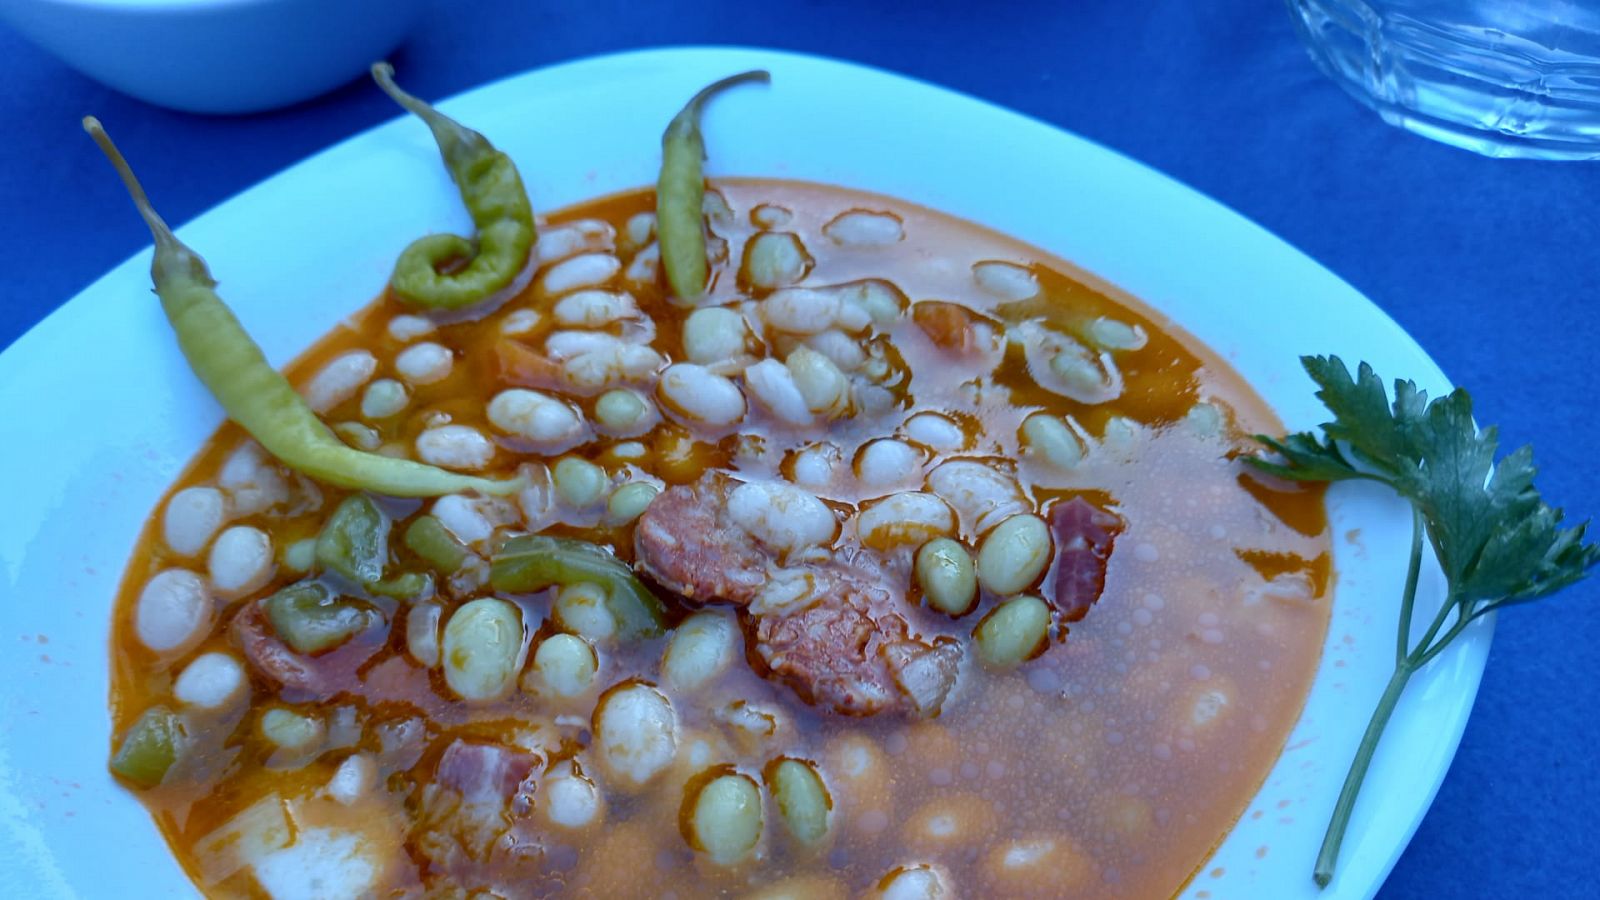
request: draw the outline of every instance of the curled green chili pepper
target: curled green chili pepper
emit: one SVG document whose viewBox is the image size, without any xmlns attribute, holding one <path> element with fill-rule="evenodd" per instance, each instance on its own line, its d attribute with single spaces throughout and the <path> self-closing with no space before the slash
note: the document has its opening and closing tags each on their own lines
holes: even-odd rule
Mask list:
<svg viewBox="0 0 1600 900">
<path fill-rule="evenodd" d="M 664 632 L 665 611 L 661 602 L 639 580 L 628 565 L 599 546 L 580 540 L 542 535 L 524 535 L 509 540 L 491 560 L 490 584 L 497 590 L 518 593 L 541 590 L 553 585 L 566 586 L 578 583 L 592 583 L 606 591 L 608 609 L 616 621 L 619 636 L 627 640 L 656 636 Z"/>
<path fill-rule="evenodd" d="M 716 82 L 699 91 L 670 122 L 662 137 L 662 163 L 658 179 L 656 205 L 660 258 L 673 294 L 684 300 L 695 300 L 704 292 L 708 275 L 708 265 L 703 220 L 705 147 L 699 124 L 702 108 L 710 98 L 724 89 L 746 82 L 770 82 L 769 72 L 758 70 L 734 75 Z"/>
<path fill-rule="evenodd" d="M 109 768 L 115 773 L 145 789 L 160 784 L 187 744 L 187 736 L 181 717 L 165 706 L 158 705 L 148 709 L 130 726 L 112 757 Z"/>
<path fill-rule="evenodd" d="M 82 124 L 116 168 L 153 237 L 155 248 L 151 273 L 155 289 L 190 367 L 223 407 L 228 416 L 252 435 L 265 449 L 294 470 L 333 485 L 395 496 L 433 496 L 470 490 L 504 494 L 520 489 L 521 479 L 500 481 L 457 474 L 427 464 L 362 452 L 344 445 L 316 415 L 281 373 L 268 364 L 262 352 L 214 290 L 216 284 L 200 256 L 178 240 L 151 205 L 136 177 L 97 119 L 86 117 Z"/>
<path fill-rule="evenodd" d="M 475 241 L 451 234 L 430 234 L 410 244 L 399 257 L 392 278 L 393 289 L 405 302 L 428 309 L 453 310 L 471 306 L 512 284 L 527 266 L 536 235 L 531 204 L 514 163 L 483 136 L 449 118 L 394 84 L 392 66 L 382 62 L 372 65 L 371 74 L 379 86 L 401 106 L 420 117 L 432 131 L 446 165 L 478 230 Z"/>
<path fill-rule="evenodd" d="M 330 586 L 314 581 L 306 581 L 284 587 L 263 601 L 263 609 L 274 631 L 281 640 L 298 653 L 315 654 L 333 648 L 382 620 L 376 611 L 364 605 L 341 597 Z"/>
</svg>

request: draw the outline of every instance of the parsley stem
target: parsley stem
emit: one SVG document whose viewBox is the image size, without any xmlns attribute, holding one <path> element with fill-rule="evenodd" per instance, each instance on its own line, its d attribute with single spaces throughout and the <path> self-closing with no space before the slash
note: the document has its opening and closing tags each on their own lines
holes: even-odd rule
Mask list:
<svg viewBox="0 0 1600 900">
<path fill-rule="evenodd" d="M 1408 571 L 1401 603 L 1395 668 L 1364 733 L 1339 795 L 1315 865 L 1313 876 L 1319 887 L 1326 887 L 1331 880 L 1345 833 L 1367 771 L 1388 721 L 1412 674 L 1419 665 L 1410 650 L 1409 636 L 1421 566 L 1425 522 L 1419 509 L 1413 506 L 1413 532 L 1408 565 Z M 1447 600 L 1418 649 L 1426 647 L 1443 622 L 1443 615 L 1451 604 Z"/>
<path fill-rule="evenodd" d="M 1409 653 L 1409 640 L 1415 596 L 1420 573 L 1424 532 L 1424 520 L 1420 508 L 1413 504 L 1413 533 L 1407 574 L 1402 601 L 1397 638 L 1396 665 L 1401 665 Z"/>
<path fill-rule="evenodd" d="M 1382 734 L 1415 668 L 1403 660 L 1395 669 L 1381 697 L 1364 733 L 1336 804 L 1314 870 L 1314 879 L 1319 887 L 1326 887 L 1331 880 L 1345 833 L 1359 792 Z"/>
</svg>

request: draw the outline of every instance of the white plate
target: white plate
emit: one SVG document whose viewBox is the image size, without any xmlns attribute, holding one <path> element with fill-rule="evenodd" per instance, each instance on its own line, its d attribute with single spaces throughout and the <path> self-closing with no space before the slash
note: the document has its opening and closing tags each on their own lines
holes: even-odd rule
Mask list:
<svg viewBox="0 0 1600 900">
<path fill-rule="evenodd" d="M 1399 327 L 1352 288 L 1269 233 L 1194 191 L 1090 142 L 976 100 L 874 70 L 808 57 L 753 50 L 674 48 L 576 62 L 507 79 L 446 102 L 442 108 L 481 130 L 518 161 L 536 206 L 546 210 L 654 180 L 660 130 L 687 95 L 717 77 L 756 66 L 773 71 L 772 88 L 728 93 L 707 125 L 713 174 L 773 175 L 841 184 L 902 197 L 1000 230 L 1067 258 L 1142 298 L 1222 353 L 1294 429 L 1324 420 L 1297 355 L 1334 352 L 1439 391 L 1449 386 L 1441 371 Z M 221 420 L 220 410 L 188 372 L 149 289 L 147 250 L 103 277 L 0 355 L 0 468 L 7 476 L 0 527 L 0 881 L 36 897 L 143 895 L 193 893 L 144 810 L 107 773 L 108 608 L 138 530 L 165 488 Z M 248 190 L 180 229 L 221 279 L 224 294 L 276 363 L 285 362 L 381 290 L 397 252 L 417 234 L 469 225 L 424 128 L 398 120 L 359 135 Z M 1184 896 L 1307 898 L 1319 896 L 1308 875 L 1338 787 L 1392 662 L 1397 603 L 1409 541 L 1409 517 L 1397 500 L 1342 487 L 1330 497 L 1339 577 L 1328 644 L 1306 709 L 1263 789 Z M 1468 717 L 1493 633 L 1486 619 L 1412 681 L 1371 769 L 1329 897 L 1370 897 L 1398 858 L 1441 783 Z M 1432 609 L 1443 595 L 1436 569 L 1424 577 L 1419 605 Z M 150 184 L 158 206 L 165 186 Z"/>
</svg>

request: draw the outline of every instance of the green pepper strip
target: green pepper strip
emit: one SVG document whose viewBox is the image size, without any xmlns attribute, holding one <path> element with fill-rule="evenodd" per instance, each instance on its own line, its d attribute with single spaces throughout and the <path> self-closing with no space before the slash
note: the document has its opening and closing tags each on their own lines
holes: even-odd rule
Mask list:
<svg viewBox="0 0 1600 900">
<path fill-rule="evenodd" d="M 267 598 L 262 605 L 267 617 L 278 637 L 299 654 L 315 654 L 335 647 L 375 624 L 378 615 L 375 611 L 339 597 L 329 586 L 313 581 L 306 581 L 287 586 Z"/>
<path fill-rule="evenodd" d="M 145 710 L 127 731 L 110 762 L 110 769 L 115 773 L 143 788 L 154 787 L 162 782 L 170 768 L 180 755 L 187 740 L 181 718 L 167 707 L 158 705 Z"/>
<path fill-rule="evenodd" d="M 178 240 L 151 205 L 136 177 L 97 119 L 86 117 L 82 124 L 116 168 L 138 210 L 153 234 L 155 249 L 151 273 L 155 289 L 190 367 L 232 418 L 278 459 L 298 472 L 333 485 L 395 496 L 420 497 L 474 490 L 497 494 L 514 493 L 522 484 L 520 479 L 496 480 L 460 475 L 426 464 L 362 452 L 344 445 L 314 413 L 281 373 L 274 369 L 220 297 L 203 259 Z"/>
<path fill-rule="evenodd" d="M 388 556 L 389 519 L 365 494 L 352 494 L 345 498 L 326 522 L 317 539 L 316 558 L 318 563 L 360 586 L 367 586 L 382 580 Z"/>
<path fill-rule="evenodd" d="M 729 87 L 748 82 L 770 83 L 769 72 L 758 70 L 734 75 L 711 84 L 697 93 L 671 121 L 662 137 L 662 164 L 658 180 L 656 201 L 660 256 L 671 292 L 681 299 L 694 300 L 701 296 L 705 288 L 709 271 L 703 221 L 705 147 L 699 124 L 702 108 L 711 97 Z"/>
<path fill-rule="evenodd" d="M 434 516 L 425 514 L 416 518 L 406 529 L 403 540 L 407 547 L 443 574 L 453 573 L 460 569 L 468 554 L 467 550 L 455 536 Z"/>
<path fill-rule="evenodd" d="M 527 266 L 536 235 L 532 207 L 516 167 L 508 156 L 494 148 L 484 136 L 450 119 L 395 84 L 391 65 L 382 62 L 372 65 L 371 74 L 379 86 L 402 107 L 420 117 L 432 131 L 446 165 L 474 222 L 477 233 L 475 242 L 453 234 L 430 234 L 410 244 L 398 259 L 391 282 L 396 294 L 410 304 L 434 310 L 456 310 L 478 303 L 511 284 Z M 463 259 L 468 264 L 445 274 L 439 270 Z"/>
<path fill-rule="evenodd" d="M 490 581 L 495 590 L 520 593 L 540 590 L 555 585 L 566 586 L 578 583 L 593 583 L 606 591 L 608 609 L 616 620 L 619 636 L 629 640 L 657 636 L 665 630 L 665 611 L 662 604 L 633 573 L 632 569 L 612 554 L 593 544 L 580 540 L 542 535 L 525 535 L 509 540 L 492 559 Z"/>
</svg>

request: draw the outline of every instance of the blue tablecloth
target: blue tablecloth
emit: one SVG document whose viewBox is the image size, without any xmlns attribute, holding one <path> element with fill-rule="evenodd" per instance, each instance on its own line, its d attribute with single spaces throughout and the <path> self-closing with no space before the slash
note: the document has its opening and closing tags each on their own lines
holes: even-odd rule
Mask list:
<svg viewBox="0 0 1600 900">
<path fill-rule="evenodd" d="M 1480 421 L 1501 423 L 1507 445 L 1538 440 L 1545 493 L 1580 516 L 1600 511 L 1600 483 L 1589 475 L 1600 434 L 1594 413 L 1600 378 L 1591 346 L 1600 317 L 1593 294 L 1600 265 L 1600 169 L 1592 165 L 1490 161 L 1385 126 L 1314 70 L 1281 6 L 1256 0 L 1021 2 L 985 4 L 706 0 L 690 3 L 480 1 L 437 5 L 395 60 L 417 94 L 439 98 L 530 67 L 615 50 L 675 43 L 737 43 L 806 51 L 867 63 L 959 89 L 1085 135 L 1173 175 L 1265 225 L 1355 285 L 1401 323 L 1477 399 Z M 241 118 L 201 118 L 151 108 L 89 82 L 0 27 L 0 100 L 6 136 L 0 142 L 0 347 L 149 241 L 76 120 L 90 110 L 105 117 L 174 222 L 182 222 L 314 151 L 393 115 L 393 107 L 365 82 L 280 112 Z M 1600 690 L 1599 582 L 1503 616 L 1474 716 L 1439 798 L 1389 882 L 1384 897 L 1595 897 L 1595 809 L 1600 806 Z"/>
</svg>

